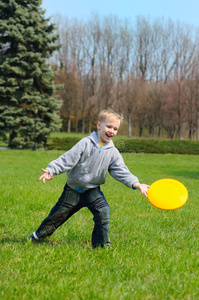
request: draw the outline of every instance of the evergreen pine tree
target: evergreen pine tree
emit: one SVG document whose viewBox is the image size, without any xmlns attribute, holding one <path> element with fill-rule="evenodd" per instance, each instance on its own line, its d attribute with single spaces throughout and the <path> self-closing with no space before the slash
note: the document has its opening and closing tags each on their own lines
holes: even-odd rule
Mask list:
<svg viewBox="0 0 199 300">
<path fill-rule="evenodd" d="M 45 11 L 41 8 L 41 0 L 1 0 L 0 5 L 0 133 L 9 133 L 9 146 L 17 148 L 28 148 L 33 147 L 35 139 L 38 145 L 45 145 L 49 134 L 54 130 L 60 127 L 60 118 L 58 114 L 60 105 L 54 94 L 56 87 L 53 81 L 54 73 L 48 61 L 54 51 L 58 49 L 55 43 L 58 37 L 53 33 L 55 28 L 53 24 L 50 23 L 50 19 L 46 19 L 44 15 Z"/>
</svg>

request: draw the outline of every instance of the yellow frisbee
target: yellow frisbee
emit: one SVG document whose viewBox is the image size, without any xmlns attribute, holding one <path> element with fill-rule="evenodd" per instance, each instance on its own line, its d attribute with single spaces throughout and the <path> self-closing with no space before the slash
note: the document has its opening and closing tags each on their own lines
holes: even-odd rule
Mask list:
<svg viewBox="0 0 199 300">
<path fill-rule="evenodd" d="M 166 179 L 161 179 L 156 181 L 152 183 L 148 190 L 148 199 L 151 204 L 157 208 L 164 210 L 174 210 L 179 208 L 183 206 L 186 202 L 188 198 L 188 192 L 186 188 L 182 183 L 178 181 L 173 179 L 169 179 L 165 178 Z"/>
</svg>

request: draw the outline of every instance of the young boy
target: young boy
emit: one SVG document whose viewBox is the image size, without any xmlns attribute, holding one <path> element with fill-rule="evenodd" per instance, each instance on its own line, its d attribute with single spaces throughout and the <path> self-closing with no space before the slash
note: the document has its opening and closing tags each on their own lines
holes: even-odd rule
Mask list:
<svg viewBox="0 0 199 300">
<path fill-rule="evenodd" d="M 124 163 L 123 159 L 119 152 L 113 144 L 112 139 L 117 133 L 123 117 L 110 109 L 99 112 L 97 125 L 98 133 L 92 132 L 88 137 L 84 138 L 68 151 L 57 159 L 48 164 L 46 169 L 41 170 L 45 173 L 39 178 L 45 185 L 45 180 L 50 180 L 56 175 L 66 172 L 67 176 L 67 182 L 64 188 L 63 192 L 58 201 L 36 231 L 27 238 L 32 241 L 39 240 L 51 235 L 57 228 L 83 207 L 87 207 L 93 215 L 94 227 L 92 234 L 92 248 L 99 246 L 104 247 L 105 244 L 110 244 L 110 240 L 108 236 L 110 216 L 110 209 L 104 195 L 100 189 L 100 185 L 104 184 L 106 180 L 106 175 L 108 171 L 112 177 L 121 182 L 128 187 L 134 189 L 139 189 L 147 198 L 147 193 L 149 186 L 145 184 L 140 184 L 138 178 L 131 173 Z"/>
</svg>

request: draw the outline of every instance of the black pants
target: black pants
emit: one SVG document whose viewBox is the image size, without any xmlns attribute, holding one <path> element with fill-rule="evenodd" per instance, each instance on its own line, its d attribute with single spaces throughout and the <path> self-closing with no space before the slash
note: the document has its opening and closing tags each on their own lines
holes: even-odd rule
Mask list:
<svg viewBox="0 0 199 300">
<path fill-rule="evenodd" d="M 72 189 L 66 184 L 63 192 L 61 196 L 56 204 L 52 209 L 49 214 L 44 220 L 39 227 L 36 232 L 36 234 L 39 239 L 44 238 L 51 235 L 54 231 L 71 217 L 75 213 L 84 207 L 88 207 L 94 217 L 94 228 L 92 234 L 92 244 L 93 248 L 94 248 L 100 245 L 103 247 L 105 243 L 110 244 L 110 240 L 108 236 L 109 229 L 110 215 L 110 209 L 108 204 L 102 192 L 99 187 L 92 189 L 88 190 L 81 194 Z"/>
</svg>

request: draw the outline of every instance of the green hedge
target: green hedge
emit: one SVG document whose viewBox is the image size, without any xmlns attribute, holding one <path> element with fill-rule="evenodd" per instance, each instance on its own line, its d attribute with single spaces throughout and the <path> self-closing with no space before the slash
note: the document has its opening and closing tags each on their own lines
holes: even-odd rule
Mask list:
<svg viewBox="0 0 199 300">
<path fill-rule="evenodd" d="M 199 141 L 175 140 L 148 139 L 121 138 L 117 137 L 114 141 L 115 146 L 117 147 L 120 152 L 148 153 L 158 153 L 165 154 L 163 153 L 184 154 L 192 154 L 196 155 L 199 154 Z M 67 151 L 78 142 L 82 138 L 74 137 L 59 138 L 53 137 L 48 138 L 48 143 L 47 150 L 62 150 Z"/>
<path fill-rule="evenodd" d="M 175 140 L 169 140 L 149 139 L 121 139 L 120 141 L 116 142 L 116 145 L 120 152 L 130 152 L 141 153 L 139 152 L 148 153 L 158 153 L 165 154 L 163 153 L 184 154 L 199 154 L 199 141 L 195 141 Z"/>
<path fill-rule="evenodd" d="M 49 140 L 48 141 L 46 149 L 51 150 L 63 150 L 67 151 L 73 147 L 81 138 L 75 137 L 57 138 L 59 137 L 51 137 L 47 139 Z"/>
</svg>

